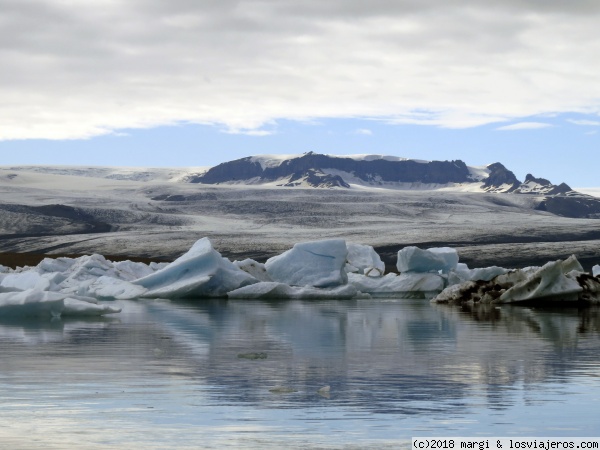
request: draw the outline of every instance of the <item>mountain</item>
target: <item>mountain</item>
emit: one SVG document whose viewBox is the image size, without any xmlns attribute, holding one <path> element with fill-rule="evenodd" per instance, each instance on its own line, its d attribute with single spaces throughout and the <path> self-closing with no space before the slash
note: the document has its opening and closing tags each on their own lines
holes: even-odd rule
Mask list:
<svg viewBox="0 0 600 450">
<path fill-rule="evenodd" d="M 334 156 L 310 152 L 302 155 L 263 155 L 248 157 L 220 164 L 197 176 L 190 176 L 187 180 L 193 183 L 212 184 L 236 184 L 265 185 L 287 187 L 338 188 L 369 187 L 419 190 L 438 189 L 509 194 L 533 195 L 539 198 L 536 209 L 567 217 L 586 218 L 600 218 L 600 199 L 573 191 L 565 182 L 555 186 L 549 180 L 528 174 L 524 182 L 519 181 L 514 173 L 498 162 L 482 167 L 467 166 L 462 160 L 442 161 L 424 161 L 390 156 L 372 155 Z"/>
</svg>

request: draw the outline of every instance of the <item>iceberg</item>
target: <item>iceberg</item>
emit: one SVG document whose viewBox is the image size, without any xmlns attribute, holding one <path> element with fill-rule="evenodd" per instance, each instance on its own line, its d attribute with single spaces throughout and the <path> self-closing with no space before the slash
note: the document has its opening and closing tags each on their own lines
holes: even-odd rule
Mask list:
<svg viewBox="0 0 600 450">
<path fill-rule="evenodd" d="M 600 276 L 600 265 L 594 265 L 592 269 L 592 273 L 594 277 L 596 277 Z"/>
<path fill-rule="evenodd" d="M 458 263 L 455 269 L 450 271 L 448 275 L 448 285 L 460 284 L 466 281 L 476 281 L 478 280 L 489 281 L 499 275 L 506 274 L 510 270 L 497 266 L 493 266 L 482 268 L 469 269 L 467 265 L 463 263 Z"/>
<path fill-rule="evenodd" d="M 205 297 L 225 297 L 227 293 L 244 286 L 259 282 L 256 278 L 244 271 L 222 256 L 215 250 L 208 238 L 202 238 L 193 245 L 188 252 L 163 268 L 149 275 L 131 282 L 146 289 L 142 297 L 149 298 L 182 298 Z"/>
<path fill-rule="evenodd" d="M 264 264 L 258 262 L 251 259 L 246 259 L 242 261 L 234 261 L 233 263 L 235 266 L 248 273 L 258 280 L 268 282 L 273 281 L 268 274 Z"/>
<path fill-rule="evenodd" d="M 268 274 L 273 281 L 293 286 L 309 286 L 323 288 L 339 286 L 347 283 L 348 278 L 344 269 L 348 253 L 345 240 L 339 239 L 332 239 L 295 244 L 293 248 L 277 256 L 268 259 L 265 265 Z"/>
<path fill-rule="evenodd" d="M 40 289 L 30 289 L 22 291 L 7 293 L 0 293 L 0 317 L 38 317 L 47 318 L 60 317 L 61 315 L 76 316 L 97 316 L 121 312 L 121 309 L 106 305 L 99 305 L 92 300 L 88 301 L 82 299 L 74 298 L 59 293 L 39 290 Z"/>
<path fill-rule="evenodd" d="M 407 272 L 436 272 L 440 271 L 447 273 L 452 270 L 456 269 L 459 258 L 456 250 L 448 247 L 432 248 L 424 250 L 414 246 L 409 246 L 398 251 L 397 264 L 397 268 L 400 273 Z"/>
<path fill-rule="evenodd" d="M 341 299 L 359 299 L 370 298 L 370 296 L 360 292 L 352 285 L 346 285 L 329 288 L 318 288 L 307 286 L 302 287 L 296 286 L 290 286 L 286 284 L 277 282 L 261 282 L 256 284 L 239 288 L 227 294 L 229 299 L 302 299 L 306 300 Z"/>
<path fill-rule="evenodd" d="M 394 297 L 401 296 L 405 298 L 431 298 L 442 291 L 445 286 L 445 279 L 438 274 L 432 273 L 413 273 L 409 272 L 398 275 L 391 273 L 379 278 L 374 278 L 363 275 L 351 273 L 348 274 L 349 284 L 353 285 L 356 289 L 364 293 L 368 293 L 374 297 Z"/>
<path fill-rule="evenodd" d="M 480 303 L 514 303 L 531 301 L 556 302 L 565 302 L 582 301 L 595 303 L 600 302 L 600 280 L 584 272 L 574 255 L 567 259 L 549 262 L 539 268 L 529 268 L 509 271 L 495 277 L 488 281 L 484 280 L 468 281 L 448 287 L 432 300 L 437 303 L 463 303 L 467 302 Z"/>
<path fill-rule="evenodd" d="M 346 272 L 357 273 L 363 274 L 369 276 L 379 277 L 384 275 L 385 271 L 385 265 L 377 253 L 372 246 L 348 242 L 347 247 L 348 252 L 347 259 L 347 263 L 345 267 Z"/>
</svg>

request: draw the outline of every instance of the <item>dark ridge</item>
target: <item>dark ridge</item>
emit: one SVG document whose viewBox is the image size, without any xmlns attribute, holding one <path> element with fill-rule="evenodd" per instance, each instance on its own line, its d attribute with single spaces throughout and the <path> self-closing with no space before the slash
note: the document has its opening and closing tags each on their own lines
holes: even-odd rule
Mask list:
<svg viewBox="0 0 600 450">
<path fill-rule="evenodd" d="M 512 171 L 508 170 L 505 166 L 498 162 L 488 165 L 487 168 L 491 171 L 484 183 L 483 188 L 488 190 L 499 187 L 506 184 L 511 185 L 511 186 L 507 192 L 511 192 L 517 189 L 521 184 Z"/>
<path fill-rule="evenodd" d="M 532 175 L 533 174 L 528 173 L 525 179 L 525 183 L 530 182 L 534 182 L 541 185 L 546 186 L 551 186 L 552 184 L 549 180 L 542 178 L 537 178 Z"/>
<path fill-rule="evenodd" d="M 536 209 L 549 212 L 556 215 L 573 218 L 585 218 L 596 219 L 600 218 L 600 199 L 586 196 L 574 196 L 570 197 L 564 196 L 551 196 L 553 197 L 548 197 L 537 206 Z"/>
<path fill-rule="evenodd" d="M 470 181 L 468 168 L 463 161 L 434 161 L 423 163 L 409 160 L 403 161 L 374 160 L 370 161 L 358 161 L 351 158 L 341 158 L 309 152 L 300 157 L 284 161 L 276 167 L 268 167 L 263 170 L 260 164 L 249 157 L 221 164 L 208 170 L 204 175 L 192 178 L 190 182 L 209 184 L 246 180 L 257 178 L 265 182 L 274 181 L 296 175 L 306 173 L 311 170 L 317 170 L 321 172 L 325 169 L 332 169 L 352 173 L 357 177 L 366 182 L 376 183 L 380 181 L 385 182 L 414 182 L 443 184 L 453 182 L 461 183 Z"/>
<path fill-rule="evenodd" d="M 292 175 L 287 183 L 283 184 L 283 186 L 293 186 L 299 184 L 304 180 L 312 187 L 328 187 L 326 188 L 339 187 L 350 188 L 350 185 L 345 182 L 339 175 L 326 174 L 319 170 L 310 169 L 303 173 L 297 172 Z"/>
<path fill-rule="evenodd" d="M 565 194 L 573 191 L 571 187 L 565 183 L 561 183 L 560 185 L 556 186 L 551 190 L 548 193 L 548 195 L 556 195 Z"/>
</svg>

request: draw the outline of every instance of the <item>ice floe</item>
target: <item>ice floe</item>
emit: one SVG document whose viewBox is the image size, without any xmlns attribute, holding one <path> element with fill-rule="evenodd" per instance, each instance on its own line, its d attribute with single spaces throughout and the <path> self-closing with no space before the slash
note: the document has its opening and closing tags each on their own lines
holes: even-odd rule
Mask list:
<svg viewBox="0 0 600 450">
<path fill-rule="evenodd" d="M 574 255 L 564 260 L 551 261 L 539 268 L 516 269 L 496 276 L 488 280 L 467 281 L 462 283 L 449 286 L 432 300 L 437 303 L 504 303 L 537 302 L 551 303 L 562 302 L 579 302 L 600 303 L 600 280 L 584 272 L 582 267 Z"/>
<path fill-rule="evenodd" d="M 338 286 L 346 284 L 348 280 L 347 275 L 344 269 L 348 253 L 346 242 L 341 239 L 332 239 L 295 244 L 293 248 L 277 256 L 268 259 L 265 265 L 267 272 L 273 281 L 287 284 L 291 286 L 308 286 L 324 288 Z"/>
<path fill-rule="evenodd" d="M 224 297 L 229 292 L 244 286 L 259 282 L 256 278 L 242 270 L 215 250 L 208 238 L 203 238 L 195 243 L 188 252 L 163 268 L 147 276 L 132 282 L 147 290 L 140 296 L 152 298 L 180 298 L 203 297 Z"/>
<path fill-rule="evenodd" d="M 456 269 L 459 259 L 458 255 L 456 250 L 448 247 L 432 248 L 424 250 L 414 246 L 408 246 L 398 251 L 397 268 L 400 273 L 407 272 L 435 272 L 440 271 L 447 273 L 452 270 Z"/>
<path fill-rule="evenodd" d="M 25 316 L 52 317 L 75 315 L 103 315 L 120 312 L 119 308 L 106 302 L 139 298 L 183 298 L 226 297 L 238 299 L 364 299 L 372 297 L 427 298 L 439 303 L 515 303 L 532 301 L 555 302 L 600 302 L 600 265 L 594 266 L 591 274 L 585 272 L 575 257 L 549 262 L 543 266 L 512 270 L 496 266 L 472 269 L 459 261 L 457 250 L 447 247 L 423 249 L 412 246 L 401 249 L 398 253 L 397 268 L 400 273 L 385 274 L 385 266 L 373 247 L 335 239 L 298 243 L 289 250 L 262 263 L 249 259 L 232 262 L 215 250 L 208 238 L 201 238 L 183 255 L 171 263 L 111 262 L 101 255 L 91 255 L 78 258 L 46 258 L 36 266 L 13 269 L 0 267 L 0 317 Z"/>
</svg>

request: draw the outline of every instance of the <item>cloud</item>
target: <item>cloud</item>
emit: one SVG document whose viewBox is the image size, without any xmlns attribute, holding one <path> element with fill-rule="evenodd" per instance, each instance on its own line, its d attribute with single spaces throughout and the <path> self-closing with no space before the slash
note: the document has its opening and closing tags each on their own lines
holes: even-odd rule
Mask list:
<svg viewBox="0 0 600 450">
<path fill-rule="evenodd" d="M 600 121 L 591 120 L 579 119 L 581 120 L 571 119 L 567 119 L 567 121 L 573 124 L 581 126 L 600 126 Z"/>
<path fill-rule="evenodd" d="M 520 130 L 524 130 L 539 129 L 546 128 L 554 126 L 548 123 L 538 122 L 520 122 L 517 123 L 496 128 L 496 130 L 505 131 Z"/>
<path fill-rule="evenodd" d="M 518 0 L 475 2 L 468 0 L 373 0 L 369 2 L 354 0 L 280 0 L 271 3 L 260 0 L 89 0 L 80 3 L 61 0 L 0 0 L 0 56 L 3 68 L 0 75 L 0 139 L 74 139 L 87 138 L 120 130 L 186 123 L 211 124 L 233 130 L 260 130 L 263 125 L 279 119 L 308 120 L 357 117 L 452 128 L 468 127 L 555 112 L 600 113 L 599 59 L 589 57 L 600 52 L 596 26 L 600 18 L 600 3 L 590 0 L 577 2 Z"/>
<path fill-rule="evenodd" d="M 373 134 L 371 130 L 370 129 L 366 129 L 362 128 L 360 129 L 356 129 L 354 132 L 354 134 L 362 135 L 366 135 L 369 136 Z"/>
</svg>

